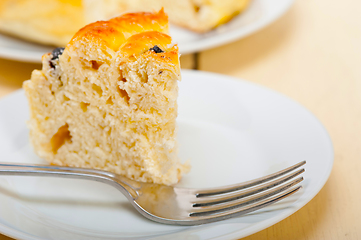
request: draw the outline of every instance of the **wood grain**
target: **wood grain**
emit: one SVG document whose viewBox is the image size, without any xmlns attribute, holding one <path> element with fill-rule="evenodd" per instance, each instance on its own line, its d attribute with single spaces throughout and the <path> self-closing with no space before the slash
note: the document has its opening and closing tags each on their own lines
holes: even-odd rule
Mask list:
<svg viewBox="0 0 361 240">
<path fill-rule="evenodd" d="M 359 185 L 361 181 L 361 27 L 361 19 L 359 13 L 361 2 L 348 0 L 340 2 L 302 0 L 296 2 L 289 12 L 270 26 L 256 34 L 233 43 L 201 53 L 199 65 L 201 70 L 225 74 L 241 78 L 266 86 L 284 94 L 300 103 L 310 110 L 325 126 L 331 137 L 334 145 L 335 159 L 333 170 L 329 179 L 325 186 L 316 197 L 303 208 L 283 221 L 265 230 L 245 238 L 243 240 L 266 239 L 305 239 L 310 240 L 327 239 L 361 239 L 361 189 Z"/>
</svg>

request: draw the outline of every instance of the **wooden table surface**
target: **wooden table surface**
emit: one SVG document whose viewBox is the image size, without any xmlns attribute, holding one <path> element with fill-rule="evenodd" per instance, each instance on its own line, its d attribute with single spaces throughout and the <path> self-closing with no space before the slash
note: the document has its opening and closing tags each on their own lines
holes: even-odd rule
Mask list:
<svg viewBox="0 0 361 240">
<path fill-rule="evenodd" d="M 243 240 L 266 239 L 305 239 L 310 240 L 329 239 L 361 239 L 361 74 L 361 1 L 355 0 L 334 1 L 320 0 L 298 0 L 285 15 L 268 27 L 248 37 L 226 45 L 195 54 L 182 56 L 181 61 L 183 67 L 225 74 L 263 85 L 282 93 L 299 102 L 307 108 L 323 123 L 330 135 L 334 144 L 335 158 L 333 170 L 327 183 L 315 198 L 300 210 L 284 220 L 262 231 L 247 237 Z M 39 64 L 23 63 L 0 59 L 0 98 L 21 87 L 23 80 L 28 79 L 33 68 L 40 68 Z M 0 234 L 0 240 L 11 239 Z"/>
</svg>

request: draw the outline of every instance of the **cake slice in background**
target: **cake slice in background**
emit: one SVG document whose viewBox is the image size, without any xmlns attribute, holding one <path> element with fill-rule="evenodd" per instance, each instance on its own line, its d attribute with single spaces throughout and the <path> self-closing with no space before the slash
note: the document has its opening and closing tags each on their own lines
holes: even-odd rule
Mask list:
<svg viewBox="0 0 361 240">
<path fill-rule="evenodd" d="M 38 43 L 64 47 L 78 30 L 85 25 L 98 20 L 105 20 L 120 14 L 120 9 L 123 9 L 118 0 L 0 0 L 0 32 L 15 36 Z"/>
<path fill-rule="evenodd" d="M 159 10 L 163 7 L 169 16 L 170 22 L 182 27 L 198 32 L 207 32 L 227 22 L 244 10 L 249 5 L 249 0 L 175 0 L 156 0 L 152 1 L 146 0 L 118 0 L 124 2 L 125 11 L 136 11 Z"/>
<path fill-rule="evenodd" d="M 51 163 L 57 165 L 101 169 L 117 173 L 136 180 L 170 185 L 178 182 L 182 175 L 190 166 L 181 164 L 177 156 L 176 127 L 178 84 L 180 77 L 178 46 L 172 43 L 171 37 L 167 35 L 168 25 L 167 16 L 161 11 L 157 13 L 136 13 L 128 14 L 106 21 L 95 22 L 79 30 L 67 45 L 65 49 L 59 48 L 43 56 L 43 70 L 34 70 L 30 80 L 24 82 L 24 87 L 29 103 L 31 116 L 29 123 L 31 141 L 37 154 Z"/>
<path fill-rule="evenodd" d="M 172 23 L 197 32 L 207 32 L 228 21 L 246 8 L 250 0 L 0 0 L 0 32 L 6 33 L 12 35 L 28 40 L 44 44 L 48 44 L 58 46 L 65 46 L 78 29 L 89 23 L 99 20 L 106 20 L 125 12 L 142 11 L 157 11 L 164 8 Z"/>
</svg>

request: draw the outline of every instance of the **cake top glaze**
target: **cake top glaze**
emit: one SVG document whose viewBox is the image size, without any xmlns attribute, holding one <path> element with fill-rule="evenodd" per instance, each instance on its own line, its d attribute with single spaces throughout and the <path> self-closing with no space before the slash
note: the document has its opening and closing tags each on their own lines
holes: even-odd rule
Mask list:
<svg viewBox="0 0 361 240">
<path fill-rule="evenodd" d="M 77 42 L 85 41 L 86 42 L 91 42 L 98 45 L 112 49 L 114 51 L 124 50 L 130 53 L 137 53 L 137 51 L 130 51 L 130 46 L 134 46 L 139 52 L 145 49 L 151 42 L 155 42 L 165 48 L 171 43 L 171 38 L 167 35 L 168 31 L 168 18 L 163 9 L 156 13 L 143 12 L 135 13 L 130 13 L 104 21 L 98 21 L 90 24 L 84 27 L 77 32 L 69 43 L 68 45 L 73 45 Z"/>
</svg>

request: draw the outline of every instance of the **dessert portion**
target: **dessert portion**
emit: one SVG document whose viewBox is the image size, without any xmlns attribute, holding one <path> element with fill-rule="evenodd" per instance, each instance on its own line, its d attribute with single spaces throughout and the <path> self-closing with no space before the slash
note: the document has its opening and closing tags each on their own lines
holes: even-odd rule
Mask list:
<svg viewBox="0 0 361 240">
<path fill-rule="evenodd" d="M 44 44 L 48 44 L 58 46 L 65 46 L 78 29 L 89 23 L 100 20 L 106 20 L 125 12 L 150 11 L 159 10 L 163 7 L 169 16 L 171 22 L 175 24 L 197 32 L 207 32 L 228 21 L 247 7 L 249 0 L 154 0 L 146 0 L 0 0 L 0 32 L 9 34 L 32 41 Z"/>
<path fill-rule="evenodd" d="M 120 14 L 120 5 L 119 0 L 0 0 L 0 32 L 8 34 L 38 43 L 64 47 L 78 30 L 85 25 L 98 20 L 105 20 Z"/>
<path fill-rule="evenodd" d="M 157 10 L 164 8 L 169 17 L 170 21 L 175 24 L 197 32 L 206 32 L 211 30 L 218 26 L 227 22 L 242 11 L 248 6 L 249 0 L 172 0 L 157 0 L 153 1 L 145 0 L 129 0 L 124 2 L 124 10 L 129 11 L 145 11 L 150 9 Z"/>
<path fill-rule="evenodd" d="M 161 11 L 157 13 L 131 13 L 105 21 L 95 22 L 79 30 L 65 48 L 57 48 L 51 53 L 45 54 L 42 59 L 43 65 L 42 70 L 34 70 L 30 79 L 23 84 L 30 108 L 30 119 L 29 124 L 31 141 L 37 154 L 51 163 L 57 165 L 101 169 L 117 173 L 135 180 L 170 185 L 178 182 L 181 177 L 190 167 L 186 164 L 181 164 L 177 156 L 176 127 L 178 84 L 180 77 L 179 55 L 177 45 L 172 43 L 171 37 L 167 35 L 168 25 L 167 16 Z"/>
</svg>

